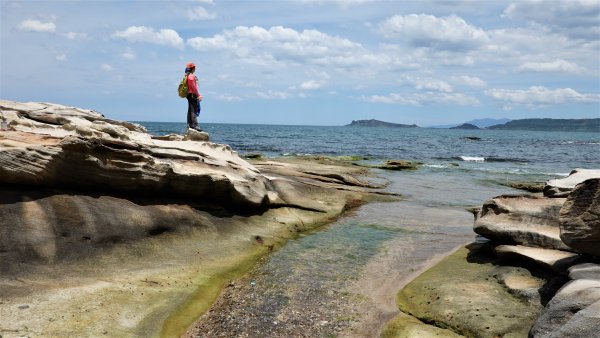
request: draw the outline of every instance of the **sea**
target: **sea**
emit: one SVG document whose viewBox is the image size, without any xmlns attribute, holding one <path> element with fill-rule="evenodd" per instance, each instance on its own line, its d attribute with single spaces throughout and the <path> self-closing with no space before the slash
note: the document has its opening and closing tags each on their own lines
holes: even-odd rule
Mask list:
<svg viewBox="0 0 600 338">
<path fill-rule="evenodd" d="M 346 126 L 308 126 L 233 124 L 206 124 L 201 126 L 210 136 L 212 142 L 228 144 L 241 155 L 260 153 L 268 157 L 287 156 L 346 156 L 359 157 L 368 162 L 380 162 L 393 159 L 404 159 L 422 162 L 425 168 L 471 172 L 483 172 L 492 175 L 506 175 L 525 180 L 532 178 L 542 179 L 566 176 L 573 168 L 600 168 L 600 133 L 494 130 L 470 130 L 423 128 L 350 127 Z M 150 134 L 161 135 L 172 133 L 184 134 L 187 127 L 185 123 L 137 122 L 145 126 Z"/>
<path fill-rule="evenodd" d="M 271 254 L 237 286 L 248 299 L 241 299 L 235 308 L 218 310 L 235 314 L 212 324 L 221 327 L 216 336 L 260 336 L 267 332 L 274 336 L 297 336 L 300 329 L 302 336 L 319 337 L 361 337 L 378 336 L 386 322 L 398 313 L 394 298 L 399 289 L 437 259 L 470 242 L 480 240 L 473 231 L 472 207 L 478 207 L 491 197 L 527 193 L 507 186 L 511 182 L 543 182 L 550 179 L 566 177 L 575 168 L 600 169 L 600 133 L 439 129 L 417 128 L 413 129 L 368 127 L 207 124 L 201 126 L 210 136 L 212 142 L 229 145 L 242 156 L 259 153 L 267 157 L 314 156 L 343 157 L 367 165 L 381 164 L 388 160 L 404 159 L 422 163 L 418 170 L 400 171 L 372 170 L 374 176 L 386 185 L 385 191 L 401 195 L 398 201 L 369 203 L 314 232 L 302 234 Z M 182 123 L 139 122 L 153 135 L 184 134 L 187 126 Z M 230 334 L 233 327 L 237 334 Z"/>
</svg>

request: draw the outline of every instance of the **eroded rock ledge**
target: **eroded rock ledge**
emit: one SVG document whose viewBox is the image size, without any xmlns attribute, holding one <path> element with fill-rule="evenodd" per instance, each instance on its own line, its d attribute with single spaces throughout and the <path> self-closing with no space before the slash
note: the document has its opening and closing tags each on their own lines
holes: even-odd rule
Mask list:
<svg viewBox="0 0 600 338">
<path fill-rule="evenodd" d="M 479 240 L 461 249 L 418 277 L 398 293 L 397 302 L 402 313 L 386 326 L 383 337 L 406 337 L 427 332 L 440 337 L 464 336 L 469 337 L 597 337 L 600 324 L 600 207 L 600 170 L 587 170 L 577 169 L 565 180 L 550 180 L 544 189 L 545 195 L 498 196 L 486 202 L 476 216 L 474 231 L 480 235 Z"/>
<path fill-rule="evenodd" d="M 377 195 L 376 187 L 358 178 L 368 173 L 363 169 L 341 163 L 321 164 L 298 161 L 256 161 L 251 165 L 228 146 L 209 142 L 207 133 L 189 132 L 185 135 L 150 136 L 141 125 L 108 119 L 96 111 L 48 103 L 23 103 L 0 100 L 0 107 L 10 129 L 0 132 L 0 304 L 0 336 L 138 336 L 177 335 L 210 305 L 223 285 L 245 271 L 262 255 L 276 248 L 299 232 L 330 222 L 345 211 Z"/>
</svg>

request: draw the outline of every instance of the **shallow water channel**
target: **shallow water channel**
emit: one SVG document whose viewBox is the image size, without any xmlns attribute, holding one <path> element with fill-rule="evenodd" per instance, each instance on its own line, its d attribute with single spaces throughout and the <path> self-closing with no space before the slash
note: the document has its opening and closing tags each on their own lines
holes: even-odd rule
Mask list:
<svg viewBox="0 0 600 338">
<path fill-rule="evenodd" d="M 427 267 L 454 249 L 473 240 L 476 235 L 472 232 L 473 216 L 467 208 L 481 205 L 486 199 L 502 194 L 519 192 L 490 182 L 489 177 L 447 169 L 424 168 L 414 172 L 375 172 L 390 183 L 386 190 L 404 195 L 401 201 L 368 204 L 325 227 L 290 241 L 283 247 L 266 258 L 246 277 L 229 285 L 209 312 L 196 325 L 197 336 L 244 337 L 370 337 L 379 335 L 383 325 L 396 314 L 395 296 L 400 288 Z"/>
</svg>

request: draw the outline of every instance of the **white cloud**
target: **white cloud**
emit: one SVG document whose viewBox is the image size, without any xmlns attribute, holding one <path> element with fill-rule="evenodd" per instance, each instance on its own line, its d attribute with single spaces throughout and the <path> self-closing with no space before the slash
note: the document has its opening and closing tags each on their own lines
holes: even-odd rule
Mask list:
<svg viewBox="0 0 600 338">
<path fill-rule="evenodd" d="M 291 93 L 287 93 L 282 91 L 271 90 L 266 91 L 268 92 L 264 92 L 262 91 L 256 92 L 255 96 L 259 98 L 271 100 L 276 99 L 287 99 L 292 97 Z"/>
<path fill-rule="evenodd" d="M 473 77 L 465 75 L 461 75 L 463 76 L 457 76 L 452 78 L 455 83 L 464 85 L 477 88 L 485 87 L 487 86 L 486 82 L 477 77 Z"/>
<path fill-rule="evenodd" d="M 84 33 L 69 32 L 62 35 L 64 36 L 70 40 L 80 39 L 84 39 L 88 37 L 89 36 L 85 33 Z"/>
<path fill-rule="evenodd" d="M 509 5 L 504 11 L 503 16 L 513 19 L 524 19 L 541 25 L 547 27 L 553 31 L 561 33 L 571 37 L 587 39 L 593 41 L 597 40 L 600 35 L 600 25 L 598 24 L 600 15 L 600 2 L 596 0 L 556 0 L 550 1 L 528 0 L 520 0 Z"/>
<path fill-rule="evenodd" d="M 311 5 L 317 4 L 319 5 L 333 3 L 341 7 L 346 8 L 351 6 L 364 4 L 367 3 L 373 2 L 376 0 L 295 0 L 296 2 L 303 3 Z"/>
<path fill-rule="evenodd" d="M 136 55 L 132 50 L 128 50 L 124 52 L 120 55 L 120 56 L 125 59 L 130 60 L 134 60 L 136 59 Z"/>
<path fill-rule="evenodd" d="M 421 92 L 419 93 L 403 94 L 391 93 L 388 95 L 381 95 L 363 96 L 362 100 L 373 103 L 401 104 L 404 105 L 416 105 L 418 106 L 434 104 L 453 104 L 465 106 L 466 105 L 478 105 L 480 101 L 475 98 L 459 93 L 435 92 Z"/>
<path fill-rule="evenodd" d="M 322 87 L 324 83 L 322 81 L 310 80 L 308 81 L 306 81 L 300 84 L 298 88 L 302 90 L 314 90 L 318 89 Z"/>
<path fill-rule="evenodd" d="M 519 66 L 518 70 L 523 71 L 546 72 L 554 72 L 573 73 L 575 74 L 583 72 L 583 69 L 574 63 L 560 59 L 550 62 L 527 62 Z"/>
<path fill-rule="evenodd" d="M 201 6 L 197 6 L 199 7 L 192 8 L 187 11 L 187 17 L 191 20 L 211 20 L 216 18 L 216 13 L 211 13 L 207 11 L 204 7 Z"/>
<path fill-rule="evenodd" d="M 55 57 L 57 61 L 66 61 L 67 58 L 65 54 L 58 54 L 60 55 L 56 55 Z"/>
<path fill-rule="evenodd" d="M 225 31 L 212 37 L 198 37 L 192 38 L 187 41 L 191 47 L 200 51 L 228 51 L 245 62 L 272 66 L 278 64 L 282 66 L 289 63 L 294 63 L 298 64 L 309 63 L 320 65 L 333 65 L 345 66 L 377 62 L 386 62 L 391 60 L 382 60 L 368 53 L 361 45 L 344 38 L 328 35 L 315 30 L 309 30 L 297 31 L 293 29 L 277 26 L 267 29 L 257 26 L 250 27 L 244 26 L 239 26 L 234 29 Z"/>
<path fill-rule="evenodd" d="M 109 72 L 113 70 L 113 67 L 111 65 L 107 64 L 102 64 L 101 67 L 102 70 Z"/>
<path fill-rule="evenodd" d="M 453 90 L 451 86 L 447 83 L 443 81 L 438 80 L 422 79 L 418 79 L 415 88 L 419 90 L 435 91 L 444 92 L 452 92 Z"/>
<path fill-rule="evenodd" d="M 114 38 L 119 38 L 131 42 L 143 42 L 169 46 L 181 49 L 185 46 L 182 39 L 175 30 L 169 29 L 161 29 L 157 31 L 150 27 L 140 26 L 130 26 L 125 30 L 121 31 L 117 31 L 111 36 Z"/>
<path fill-rule="evenodd" d="M 416 47 L 425 47 L 442 50 L 471 50 L 480 48 L 489 42 L 489 38 L 485 31 L 469 24 L 464 20 L 456 15 L 452 15 L 444 17 L 437 17 L 432 15 L 420 14 L 411 14 L 409 15 L 396 15 L 387 19 L 378 25 L 380 30 L 387 38 L 396 38 L 408 41 L 409 44 Z"/>
<path fill-rule="evenodd" d="M 41 22 L 37 20 L 29 19 L 23 21 L 18 25 L 18 29 L 23 31 L 27 31 L 45 33 L 54 33 L 56 29 L 56 25 L 52 22 Z"/>
<path fill-rule="evenodd" d="M 484 92 L 485 94 L 498 101 L 504 102 L 509 105 L 522 105 L 530 107 L 540 107 L 550 105 L 568 103 L 600 103 L 600 94 L 581 94 L 570 88 L 563 88 L 551 89 L 541 86 L 533 86 L 525 90 L 493 89 Z"/>
<path fill-rule="evenodd" d="M 243 100 L 241 97 L 233 95 L 224 94 L 220 94 L 215 97 L 216 100 L 228 102 L 238 102 Z"/>
<path fill-rule="evenodd" d="M 408 84 L 412 86 L 416 89 L 422 91 L 450 92 L 454 91 L 453 90 L 452 86 L 446 82 L 439 80 L 431 78 L 426 78 L 415 76 L 406 75 L 401 78 L 399 82 L 402 84 Z"/>
</svg>

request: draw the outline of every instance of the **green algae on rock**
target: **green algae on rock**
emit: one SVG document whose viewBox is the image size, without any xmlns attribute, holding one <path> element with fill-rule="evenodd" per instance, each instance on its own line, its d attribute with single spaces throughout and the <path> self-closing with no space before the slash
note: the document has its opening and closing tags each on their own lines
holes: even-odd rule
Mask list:
<svg viewBox="0 0 600 338">
<path fill-rule="evenodd" d="M 494 277 L 495 266 L 491 257 L 487 258 L 482 245 L 471 244 L 451 255 L 435 266 L 418 277 L 401 290 L 396 297 L 400 310 L 426 323 L 469 337 L 526 337 L 542 308 L 540 303 L 526 300 L 514 295 Z"/>
<path fill-rule="evenodd" d="M 387 323 L 381 335 L 382 338 L 414 338 L 429 337 L 452 338 L 459 338 L 464 336 L 457 334 L 452 331 L 424 323 L 414 317 L 401 312 L 396 317 Z"/>
</svg>

